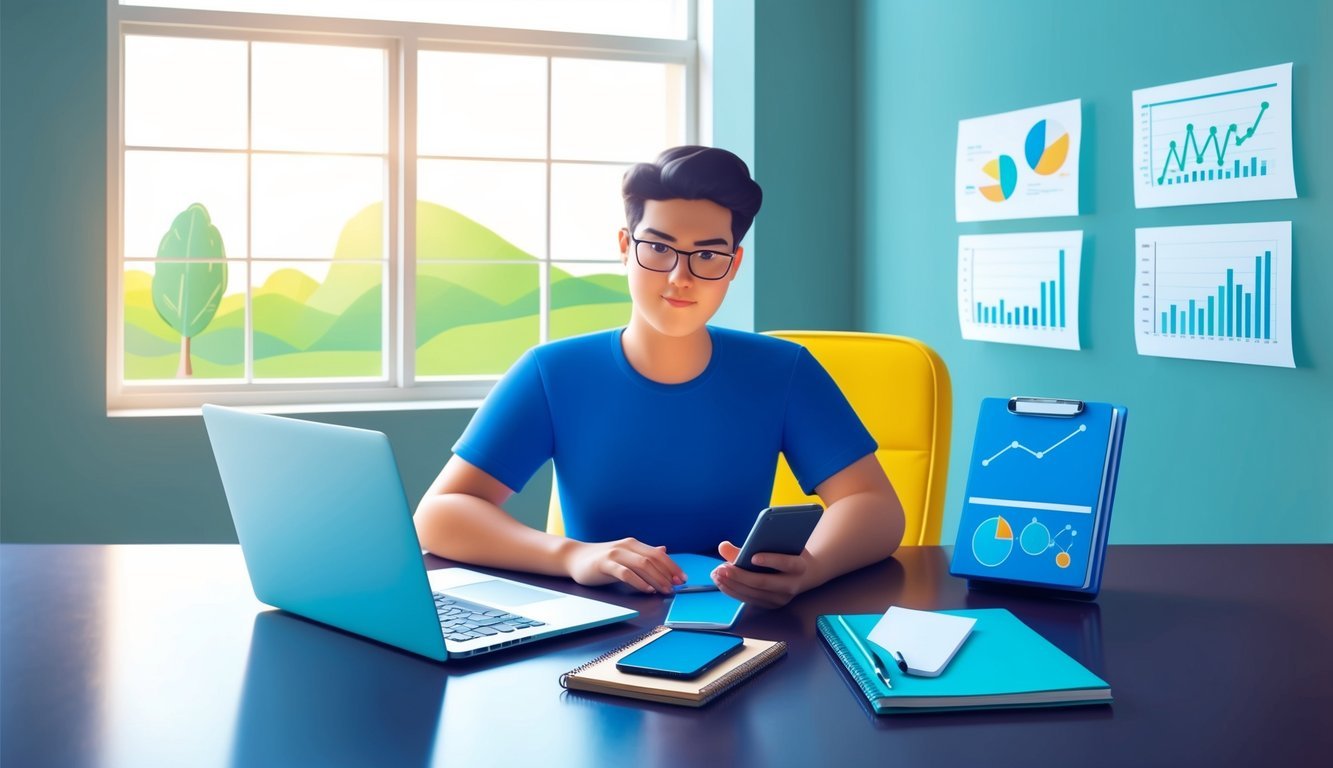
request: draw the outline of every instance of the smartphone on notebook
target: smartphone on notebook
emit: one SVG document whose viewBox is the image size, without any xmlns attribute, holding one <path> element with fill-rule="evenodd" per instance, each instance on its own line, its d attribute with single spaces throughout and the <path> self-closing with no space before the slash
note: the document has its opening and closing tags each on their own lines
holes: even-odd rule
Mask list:
<svg viewBox="0 0 1333 768">
<path fill-rule="evenodd" d="M 700 675 L 721 661 L 740 651 L 744 641 L 742 637 L 730 634 L 692 630 L 673 629 L 625 656 L 616 663 L 616 669 L 624 673 L 666 677 L 680 679 L 691 679 Z"/>
<path fill-rule="evenodd" d="M 736 561 L 738 567 L 755 572 L 774 573 L 774 569 L 752 564 L 754 554 L 769 552 L 799 556 L 818 523 L 823 511 L 820 504 L 802 504 L 767 508 L 761 511 L 743 545 Z"/>
</svg>

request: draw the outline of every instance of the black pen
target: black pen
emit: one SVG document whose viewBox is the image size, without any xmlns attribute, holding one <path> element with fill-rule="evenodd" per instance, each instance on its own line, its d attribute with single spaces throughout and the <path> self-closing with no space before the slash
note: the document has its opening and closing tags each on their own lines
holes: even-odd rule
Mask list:
<svg viewBox="0 0 1333 768">
<path fill-rule="evenodd" d="M 856 634 L 842 617 L 838 617 L 839 621 L 861 653 L 871 662 L 874 671 L 879 680 L 891 691 L 893 687 L 877 655 L 867 649 Z"/>
<path fill-rule="evenodd" d="M 900 651 L 894 653 L 897 659 L 897 664 L 899 668 L 902 672 L 907 673 L 908 671 L 908 665 Z"/>
</svg>

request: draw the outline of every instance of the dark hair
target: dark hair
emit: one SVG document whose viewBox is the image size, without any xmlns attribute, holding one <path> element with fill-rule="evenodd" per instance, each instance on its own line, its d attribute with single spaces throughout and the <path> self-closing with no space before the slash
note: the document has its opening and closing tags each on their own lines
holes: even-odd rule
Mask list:
<svg viewBox="0 0 1333 768">
<path fill-rule="evenodd" d="M 632 234 L 642 220 L 646 200 L 705 199 L 731 210 L 733 247 L 737 247 L 751 225 L 762 203 L 762 189 L 750 176 L 748 167 L 738 156 L 724 149 L 699 146 L 681 146 L 666 150 L 651 163 L 640 163 L 631 167 L 623 177 L 622 192 L 629 229 Z"/>
</svg>

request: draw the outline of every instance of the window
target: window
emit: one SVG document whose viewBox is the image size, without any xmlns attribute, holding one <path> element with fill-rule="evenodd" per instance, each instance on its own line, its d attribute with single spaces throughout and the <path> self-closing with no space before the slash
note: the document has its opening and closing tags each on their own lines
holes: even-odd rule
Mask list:
<svg viewBox="0 0 1333 768">
<path fill-rule="evenodd" d="M 438 401 L 474 404 L 522 352 L 540 342 L 621 325 L 628 319 L 629 297 L 614 233 L 624 222 L 618 182 L 628 164 L 652 157 L 663 148 L 695 140 L 696 47 L 693 41 L 409 23 L 113 6 L 109 240 L 108 404 L 110 410 L 191 408 L 203 402 L 274 405 Z"/>
</svg>

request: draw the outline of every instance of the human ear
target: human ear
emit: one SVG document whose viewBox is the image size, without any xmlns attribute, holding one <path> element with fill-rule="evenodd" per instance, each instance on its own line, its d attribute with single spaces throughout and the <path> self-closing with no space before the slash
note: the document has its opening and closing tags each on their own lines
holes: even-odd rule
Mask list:
<svg viewBox="0 0 1333 768">
<path fill-rule="evenodd" d="M 729 282 L 734 280 L 739 271 L 743 259 L 744 251 L 743 247 L 738 246 L 735 251 L 733 260 L 730 271 L 727 278 Z"/>
<path fill-rule="evenodd" d="M 618 233 L 618 240 L 619 244 L 620 258 L 622 265 L 627 266 L 628 255 L 628 251 L 631 244 L 630 235 L 627 228 L 621 228 Z"/>
</svg>

